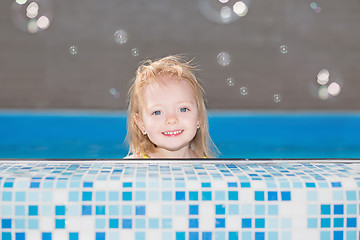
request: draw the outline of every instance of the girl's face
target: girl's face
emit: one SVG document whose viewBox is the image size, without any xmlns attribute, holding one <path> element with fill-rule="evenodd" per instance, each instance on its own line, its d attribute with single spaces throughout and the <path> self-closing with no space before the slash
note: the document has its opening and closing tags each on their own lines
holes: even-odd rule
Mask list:
<svg viewBox="0 0 360 240">
<path fill-rule="evenodd" d="M 142 132 L 148 135 L 148 137 L 156 146 L 157 151 L 166 154 L 174 155 L 175 152 L 184 155 L 189 154 L 190 148 L 190 141 L 195 137 L 199 123 L 197 104 L 190 86 L 185 80 L 178 80 L 177 76 L 164 75 L 159 77 L 158 81 L 144 87 L 142 96 L 143 104 L 140 115 L 136 117 L 136 123 Z"/>
</svg>

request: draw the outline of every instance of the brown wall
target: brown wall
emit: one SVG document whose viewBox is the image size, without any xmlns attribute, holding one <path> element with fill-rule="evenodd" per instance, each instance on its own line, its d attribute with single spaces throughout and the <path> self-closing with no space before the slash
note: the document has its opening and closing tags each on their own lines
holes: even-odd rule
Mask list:
<svg viewBox="0 0 360 240">
<path fill-rule="evenodd" d="M 212 109 L 260 109 L 281 110 L 300 109 L 343 110 L 359 110 L 360 94 L 360 0 L 347 0 L 343 1 L 331 0 L 316 2 L 322 10 L 318 13 L 310 7 L 310 1 L 286 0 L 251 1 L 247 15 L 227 24 L 217 23 L 208 19 L 201 11 L 203 5 L 218 0 L 134 0 L 130 1 L 112 0 L 74 0 L 53 1 L 53 19 L 49 29 L 33 34 L 19 30 L 12 22 L 12 18 L 20 19 L 22 15 L 11 10 L 12 0 L 0 0 L 0 108 L 30 108 L 45 109 L 60 108 L 125 109 L 129 83 L 139 62 L 146 57 L 157 58 L 171 54 L 184 53 L 190 58 L 195 57 L 195 61 L 201 69 L 197 76 L 202 80 L 207 91 L 208 107 Z M 324 100 L 318 98 L 319 85 L 316 81 L 318 72 L 324 67 L 330 71 L 330 82 L 338 82 L 341 87 L 341 94 Z M 232 56 L 230 64 L 224 67 L 217 64 L 217 54 L 224 50 Z M 119 44 L 114 41 L 114 32 L 119 29 L 124 29 L 128 35 L 128 41 L 124 44 Z M 73 44 L 78 47 L 78 53 L 74 55 L 70 54 L 69 49 Z M 244 96 L 239 93 L 242 86 L 248 87 L 248 94 Z M 112 96 L 108 90 L 114 87 L 119 93 L 118 97 Z M 279 51 L 282 44 L 287 45 L 288 51 L 285 55 Z M 234 86 L 229 87 L 226 80 L 230 77 L 234 77 Z M 131 48 L 139 48 L 139 56 L 132 56 Z M 279 94 L 282 100 L 278 103 L 273 100 L 274 94 Z M 51 1 L 37 0 L 41 6 Z M 51 7 L 45 7 L 46 11 L 50 12 Z"/>
</svg>

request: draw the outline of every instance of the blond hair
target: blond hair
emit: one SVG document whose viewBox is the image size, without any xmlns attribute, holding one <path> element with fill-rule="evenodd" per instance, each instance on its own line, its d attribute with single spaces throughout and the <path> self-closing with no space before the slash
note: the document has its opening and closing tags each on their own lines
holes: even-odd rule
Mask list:
<svg viewBox="0 0 360 240">
<path fill-rule="evenodd" d="M 152 61 L 148 59 L 143 61 L 136 71 L 136 76 L 129 90 L 129 100 L 127 122 L 127 136 L 126 138 L 129 144 L 129 154 L 133 153 L 139 156 L 147 156 L 156 150 L 156 146 L 150 140 L 147 135 L 144 135 L 135 123 L 135 115 L 140 115 L 142 104 L 142 89 L 147 85 L 157 81 L 159 76 L 167 75 L 179 77 L 179 81 L 186 81 L 191 86 L 196 101 L 199 114 L 200 128 L 190 143 L 191 148 L 199 158 L 206 157 L 215 157 L 216 145 L 212 142 L 209 133 L 207 114 L 204 98 L 205 93 L 203 88 L 197 80 L 193 72 L 197 69 L 189 63 L 192 61 L 187 61 L 182 57 L 177 55 L 175 56 L 168 56 L 155 61 Z"/>
</svg>

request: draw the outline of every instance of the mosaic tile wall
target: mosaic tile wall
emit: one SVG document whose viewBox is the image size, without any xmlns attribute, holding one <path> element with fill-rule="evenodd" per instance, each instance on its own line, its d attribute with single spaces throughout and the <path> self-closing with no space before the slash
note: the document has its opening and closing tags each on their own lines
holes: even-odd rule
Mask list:
<svg viewBox="0 0 360 240">
<path fill-rule="evenodd" d="M 0 240 L 65 240 L 115 240 L 120 239 L 149 240 L 157 239 L 170 240 L 227 240 L 250 239 L 260 240 L 293 239 L 345 239 L 350 240 L 359 239 L 360 231 L 360 164 L 343 163 L 275 162 L 266 163 L 233 161 L 221 162 L 159 162 L 87 161 L 65 162 L 27 161 L 29 162 L 0 161 Z"/>
</svg>

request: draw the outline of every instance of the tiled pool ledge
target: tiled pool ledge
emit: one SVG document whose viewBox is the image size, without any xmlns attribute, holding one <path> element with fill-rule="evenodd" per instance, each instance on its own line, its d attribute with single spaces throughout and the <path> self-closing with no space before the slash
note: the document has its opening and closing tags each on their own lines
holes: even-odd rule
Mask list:
<svg viewBox="0 0 360 240">
<path fill-rule="evenodd" d="M 161 239 L 168 240 L 190 240 L 285 239 L 359 239 L 360 231 L 360 164 L 357 159 L 295 160 L 237 160 L 233 159 L 181 160 L 95 160 L 28 160 L 1 159 L 0 164 L 0 239 L 5 240 L 51 240 L 57 239 L 84 240 L 132 239 L 139 240 Z"/>
</svg>

